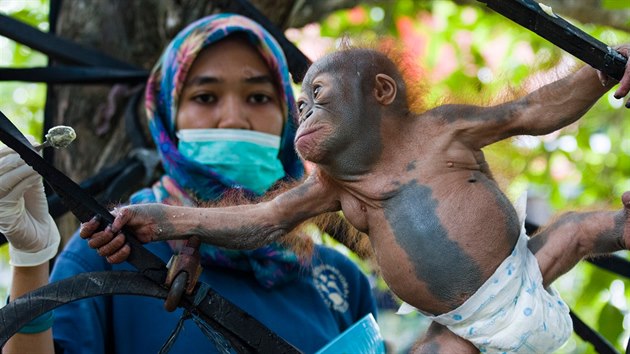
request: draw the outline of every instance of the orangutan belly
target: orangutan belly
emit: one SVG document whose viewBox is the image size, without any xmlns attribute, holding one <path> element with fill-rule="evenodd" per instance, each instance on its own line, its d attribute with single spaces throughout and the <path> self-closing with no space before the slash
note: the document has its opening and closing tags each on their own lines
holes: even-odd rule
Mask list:
<svg viewBox="0 0 630 354">
<path fill-rule="evenodd" d="M 460 305 L 478 289 L 508 253 L 518 237 L 519 228 L 509 201 L 492 190 L 487 190 L 481 185 L 480 193 L 487 193 L 495 199 L 492 203 L 479 204 L 471 203 L 465 204 L 466 198 L 447 198 L 433 191 L 431 187 L 419 184 L 414 180 L 403 186 L 397 195 L 383 203 L 383 227 L 376 229 L 370 225 L 370 235 L 384 278 L 392 290 L 405 301 L 428 312 L 435 313 L 450 311 Z M 448 215 L 444 215 L 444 210 L 449 210 Z M 446 208 L 447 203 L 454 203 Z"/>
</svg>

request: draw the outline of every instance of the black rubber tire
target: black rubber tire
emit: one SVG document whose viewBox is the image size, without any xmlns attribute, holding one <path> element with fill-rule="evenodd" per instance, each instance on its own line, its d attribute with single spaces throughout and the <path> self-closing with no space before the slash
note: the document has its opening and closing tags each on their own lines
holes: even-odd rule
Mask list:
<svg viewBox="0 0 630 354">
<path fill-rule="evenodd" d="M 169 290 L 137 272 L 131 271 L 107 271 L 84 273 L 46 285 L 15 299 L 0 309 L 0 348 L 22 327 L 37 317 L 67 303 L 86 298 L 105 295 L 135 295 L 166 299 Z M 191 296 L 185 295 L 179 305 L 198 316 L 226 339 L 237 353 L 273 352 L 278 353 L 299 353 L 301 352 L 239 308 L 211 290 L 207 290 L 204 298 L 195 305 Z"/>
</svg>

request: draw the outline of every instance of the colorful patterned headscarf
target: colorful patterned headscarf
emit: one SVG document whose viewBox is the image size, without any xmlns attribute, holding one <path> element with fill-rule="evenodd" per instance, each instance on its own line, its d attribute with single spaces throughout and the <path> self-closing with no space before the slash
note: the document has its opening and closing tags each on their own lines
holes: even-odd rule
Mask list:
<svg viewBox="0 0 630 354">
<path fill-rule="evenodd" d="M 175 136 L 176 122 L 179 100 L 190 67 L 202 49 L 235 33 L 242 33 L 261 55 L 275 79 L 285 120 L 281 140 L 279 158 L 285 168 L 285 179 L 299 179 L 303 173 L 303 166 L 295 152 L 294 141 L 296 122 L 295 106 L 287 64 L 282 49 L 272 36 L 257 23 L 243 16 L 232 14 L 219 14 L 203 18 L 189 25 L 173 39 L 154 68 L 149 78 L 145 94 L 145 103 L 150 130 L 157 147 L 166 174 L 150 188 L 146 188 L 130 196 L 131 203 L 159 202 L 174 205 L 196 206 L 196 201 L 212 201 L 234 188 L 251 192 L 208 167 L 186 158 L 179 153 Z M 287 280 L 299 269 L 296 254 L 276 244 L 251 251 L 232 251 L 203 244 L 201 248 L 202 265 L 224 266 L 253 272 L 263 286 L 269 287 Z M 172 248 L 178 249 L 178 242 L 169 242 Z"/>
</svg>

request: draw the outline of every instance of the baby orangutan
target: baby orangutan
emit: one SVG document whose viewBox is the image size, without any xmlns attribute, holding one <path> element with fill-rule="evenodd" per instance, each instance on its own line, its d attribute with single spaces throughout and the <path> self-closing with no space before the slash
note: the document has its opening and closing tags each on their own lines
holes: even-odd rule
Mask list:
<svg viewBox="0 0 630 354">
<path fill-rule="evenodd" d="M 117 208 L 114 224 L 98 233 L 96 220 L 82 225 L 81 235 L 111 262 L 123 262 L 131 252 L 120 229 L 124 226 L 143 242 L 199 236 L 205 242 L 229 248 L 250 249 L 280 239 L 304 220 L 323 213 L 342 210 L 349 223 L 367 234 L 386 283 L 398 297 L 434 319 L 426 336 L 413 348 L 419 352 L 550 352 L 561 346 L 573 331 L 567 307 L 549 285 L 585 256 L 625 249 L 630 237 L 630 192 L 622 195 L 622 210 L 566 214 L 530 240 L 513 206 L 494 180 L 481 148 L 515 135 L 545 135 L 577 121 L 613 84 L 588 65 L 517 100 L 493 106 L 445 105 L 417 114 L 409 109 L 405 81 L 396 66 L 386 55 L 367 49 L 349 49 L 327 55 L 312 65 L 304 80 L 298 105 L 300 123 L 295 142 L 300 155 L 317 166 L 304 182 L 264 203 L 216 208 L 191 208 L 149 204 Z M 624 97 L 630 89 L 630 68 L 627 69 L 615 96 Z M 627 57 L 629 44 L 617 49 Z"/>
</svg>

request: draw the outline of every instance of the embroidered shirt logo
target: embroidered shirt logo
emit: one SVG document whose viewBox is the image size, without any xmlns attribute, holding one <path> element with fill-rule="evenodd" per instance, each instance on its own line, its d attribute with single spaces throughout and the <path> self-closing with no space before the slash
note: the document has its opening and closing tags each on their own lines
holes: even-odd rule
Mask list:
<svg viewBox="0 0 630 354">
<path fill-rule="evenodd" d="M 348 297 L 349 290 L 347 281 L 344 276 L 340 273 L 338 269 L 329 265 L 323 264 L 314 267 L 313 271 L 314 283 L 320 294 L 329 307 L 342 313 L 347 311 L 349 306 Z"/>
</svg>

